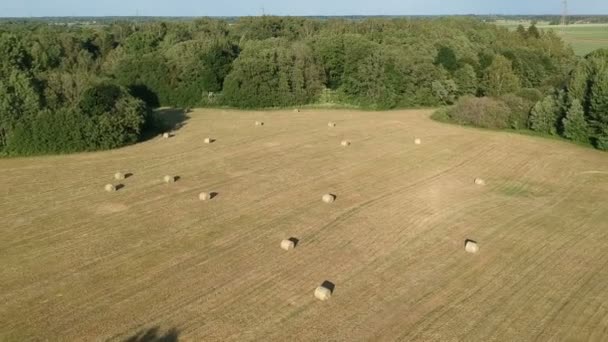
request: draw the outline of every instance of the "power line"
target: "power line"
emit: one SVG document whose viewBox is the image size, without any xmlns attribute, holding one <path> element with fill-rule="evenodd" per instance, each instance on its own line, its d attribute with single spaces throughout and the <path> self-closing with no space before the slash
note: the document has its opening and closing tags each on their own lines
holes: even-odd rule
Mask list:
<svg viewBox="0 0 608 342">
<path fill-rule="evenodd" d="M 568 21 L 568 2 L 567 0 L 563 0 L 562 3 L 563 9 L 562 13 L 561 24 L 562 32 L 564 32 L 566 25 L 567 27 Z"/>
</svg>

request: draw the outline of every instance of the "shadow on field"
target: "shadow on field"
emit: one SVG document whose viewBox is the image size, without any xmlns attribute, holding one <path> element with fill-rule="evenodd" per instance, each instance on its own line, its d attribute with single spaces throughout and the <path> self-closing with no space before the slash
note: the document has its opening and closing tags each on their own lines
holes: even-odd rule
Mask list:
<svg viewBox="0 0 608 342">
<path fill-rule="evenodd" d="M 142 136 L 140 141 L 146 141 L 156 137 L 164 133 L 175 132 L 184 127 L 190 116 L 187 115 L 187 110 L 180 108 L 164 108 L 152 111 L 147 118 Z M 172 137 L 176 134 L 169 134 Z"/>
<path fill-rule="evenodd" d="M 131 337 L 128 338 L 122 341 L 125 342 L 178 342 L 179 333 L 177 329 L 174 328 L 170 330 L 164 335 L 159 332 L 159 327 L 155 327 L 150 329 L 141 331 Z"/>
<path fill-rule="evenodd" d="M 336 286 L 335 285 L 333 282 L 327 280 L 323 282 L 321 286 L 327 288 L 333 294 L 334 291 Z"/>
<path fill-rule="evenodd" d="M 297 247 L 300 241 L 300 240 L 294 237 L 287 239 L 292 242 L 293 242 L 295 248 L 296 247 Z"/>
</svg>

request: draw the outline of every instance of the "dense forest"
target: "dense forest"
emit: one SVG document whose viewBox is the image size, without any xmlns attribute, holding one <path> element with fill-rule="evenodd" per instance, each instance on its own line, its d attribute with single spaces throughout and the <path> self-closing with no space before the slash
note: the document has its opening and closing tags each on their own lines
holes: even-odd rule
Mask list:
<svg viewBox="0 0 608 342">
<path fill-rule="evenodd" d="M 493 128 L 531 129 L 542 133 L 559 135 L 608 150 L 608 51 L 599 51 L 579 60 L 555 33 L 540 31 L 533 26 L 512 31 L 469 18 L 327 20 L 267 17 L 241 18 L 232 22 L 215 19 L 162 22 L 118 22 L 100 25 L 74 26 L 8 22 L 0 25 L 0 151 L 10 155 L 74 152 L 113 148 L 136 142 L 156 127 L 152 109 L 158 107 L 225 106 L 239 108 L 261 108 L 312 105 L 350 106 L 367 109 L 450 106 L 438 115 L 442 119 Z"/>
</svg>

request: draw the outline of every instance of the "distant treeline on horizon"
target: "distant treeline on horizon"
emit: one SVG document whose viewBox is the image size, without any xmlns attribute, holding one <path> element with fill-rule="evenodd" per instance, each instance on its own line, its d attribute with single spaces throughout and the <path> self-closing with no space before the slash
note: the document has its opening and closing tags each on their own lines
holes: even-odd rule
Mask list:
<svg viewBox="0 0 608 342">
<path fill-rule="evenodd" d="M 190 21 L 199 18 L 210 18 L 224 20 L 230 22 L 237 21 L 239 18 L 252 17 L 256 16 L 59 16 L 50 16 L 46 17 L 0 17 L 0 23 L 12 22 L 16 23 L 31 22 L 74 23 L 89 23 L 93 21 L 97 23 L 110 23 L 122 21 L 144 22 L 157 21 Z M 367 15 L 307 16 L 290 16 L 299 18 L 323 20 L 341 19 L 346 20 L 362 20 L 378 18 L 387 19 L 421 19 L 451 17 L 464 17 L 475 18 L 483 21 L 490 22 L 505 20 L 512 21 L 538 21 L 554 23 L 560 23 L 561 19 L 561 15 L 491 15 L 459 14 L 457 15 L 443 14 L 441 15 Z M 608 23 L 608 14 L 602 15 L 572 15 L 568 16 L 568 23 Z"/>
</svg>

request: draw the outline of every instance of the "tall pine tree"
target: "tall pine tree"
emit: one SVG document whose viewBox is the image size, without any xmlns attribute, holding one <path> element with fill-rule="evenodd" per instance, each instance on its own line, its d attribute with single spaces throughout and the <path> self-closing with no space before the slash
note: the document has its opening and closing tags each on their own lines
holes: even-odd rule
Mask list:
<svg viewBox="0 0 608 342">
<path fill-rule="evenodd" d="M 585 143 L 589 143 L 589 127 L 585 119 L 584 111 L 581 103 L 578 99 L 574 99 L 567 113 L 567 117 L 563 119 L 564 133 L 565 137 L 571 140 L 578 142 Z"/>
</svg>

